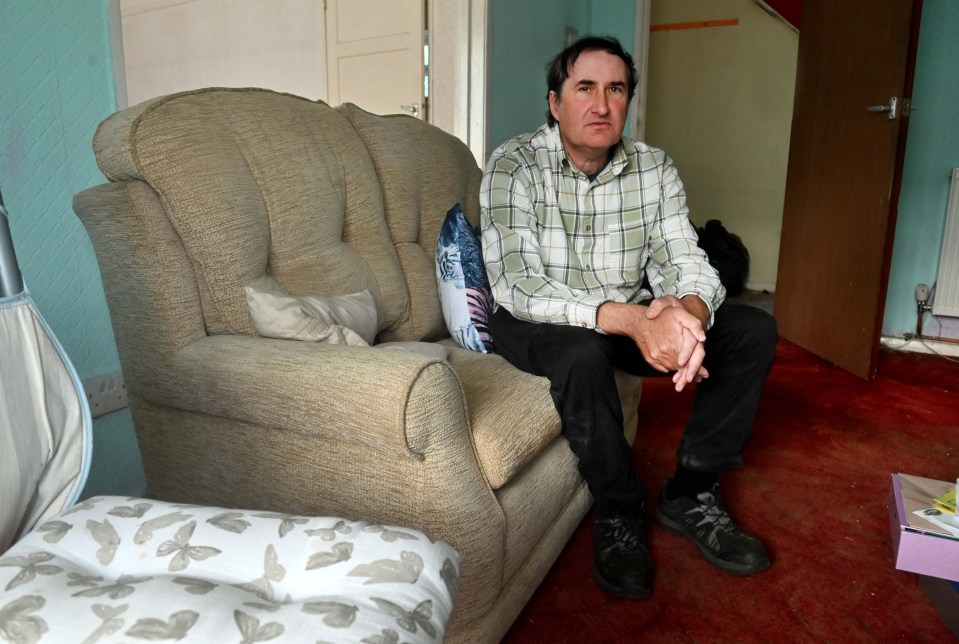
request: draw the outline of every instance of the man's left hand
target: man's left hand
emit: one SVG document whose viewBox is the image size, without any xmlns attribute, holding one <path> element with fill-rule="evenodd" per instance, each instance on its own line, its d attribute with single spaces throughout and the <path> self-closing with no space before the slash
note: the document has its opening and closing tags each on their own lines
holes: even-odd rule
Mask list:
<svg viewBox="0 0 959 644">
<path fill-rule="evenodd" d="M 647 311 L 647 319 L 654 319 L 668 308 L 676 307 L 682 309 L 686 314 L 677 318 L 683 327 L 683 346 L 678 357 L 681 367 L 674 373 L 673 380 L 677 392 L 682 391 L 688 383 L 699 382 L 710 375 L 702 365 L 705 355 L 705 329 L 709 319 L 709 310 L 705 303 L 696 295 L 687 295 L 681 299 L 669 294 L 651 301 Z"/>
</svg>

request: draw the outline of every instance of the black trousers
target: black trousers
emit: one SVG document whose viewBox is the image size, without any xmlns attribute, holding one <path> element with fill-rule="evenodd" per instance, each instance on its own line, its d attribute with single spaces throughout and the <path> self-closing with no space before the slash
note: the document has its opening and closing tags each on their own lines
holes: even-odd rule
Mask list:
<svg viewBox="0 0 959 644">
<path fill-rule="evenodd" d="M 623 434 L 624 417 L 614 378 L 614 367 L 640 376 L 665 376 L 647 364 L 636 344 L 627 336 L 607 335 L 576 326 L 530 323 L 516 319 L 504 309 L 499 307 L 489 324 L 497 352 L 520 370 L 550 379 L 552 397 L 561 418 L 564 434 L 578 460 L 578 467 L 596 501 L 597 512 L 639 513 L 648 491 L 634 471 L 631 449 Z M 716 312 L 713 326 L 707 332 L 704 365 L 711 375 L 696 386 L 691 412 L 677 454 L 678 462 L 689 468 L 714 472 L 742 464 L 741 452 L 750 436 L 758 403 L 774 356 L 777 334 L 774 318 L 757 307 L 724 304 Z"/>
</svg>

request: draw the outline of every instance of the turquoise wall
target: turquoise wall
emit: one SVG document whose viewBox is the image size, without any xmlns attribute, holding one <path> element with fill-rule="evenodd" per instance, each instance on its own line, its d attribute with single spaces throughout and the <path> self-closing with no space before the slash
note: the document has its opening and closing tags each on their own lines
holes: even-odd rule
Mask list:
<svg viewBox="0 0 959 644">
<path fill-rule="evenodd" d="M 566 26 L 575 29 L 579 35 L 612 35 L 620 39 L 627 51 L 632 49 L 634 28 L 634 0 L 526 0 L 522 2 L 511 0 L 490 0 L 489 10 L 490 32 L 488 71 L 488 127 L 487 150 L 491 151 L 506 140 L 518 134 L 533 131 L 545 122 L 547 109 L 545 72 L 547 64 L 565 45 Z"/>
<path fill-rule="evenodd" d="M 617 38 L 628 52 L 634 54 L 634 42 L 636 9 L 634 0 L 628 0 L 606 1 L 601 0 L 592 2 L 590 32 L 597 35 L 608 35 Z"/>
<path fill-rule="evenodd" d="M 98 123 L 115 109 L 115 93 L 107 15 L 107 1 L 5 0 L 0 5 L 0 40 L 3 44 L 0 66 L 0 188 L 10 216 L 10 227 L 22 272 L 36 303 L 84 380 L 110 375 L 120 368 L 95 256 L 85 230 L 72 211 L 73 194 L 104 180 L 94 161 L 90 140 Z M 94 452 L 85 497 L 95 493 L 142 494 L 145 484 L 128 409 L 94 420 Z"/>
<path fill-rule="evenodd" d="M 932 286 L 937 278 L 949 191 L 950 170 L 959 165 L 959 36 L 959 3 L 954 0 L 924 0 L 920 31 L 913 96 L 915 111 L 911 114 L 906 147 L 899 209 L 882 330 L 884 336 L 898 336 L 915 332 L 917 318 L 914 287 L 920 282 Z"/>
</svg>

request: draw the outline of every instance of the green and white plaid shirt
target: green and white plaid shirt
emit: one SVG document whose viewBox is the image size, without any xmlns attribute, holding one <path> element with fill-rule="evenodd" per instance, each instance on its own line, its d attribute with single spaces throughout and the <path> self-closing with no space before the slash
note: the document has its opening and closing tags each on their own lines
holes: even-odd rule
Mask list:
<svg viewBox="0 0 959 644">
<path fill-rule="evenodd" d="M 568 160 L 557 127 L 543 126 L 533 133 L 512 138 L 493 152 L 483 177 L 480 196 L 483 255 L 495 302 L 519 319 L 596 328 L 596 310 L 606 301 L 638 303 L 656 296 L 696 294 L 708 305 L 711 316 L 726 296 L 717 273 L 698 246 L 696 231 L 689 220 L 684 188 L 675 168 L 665 152 L 624 137 L 607 165 L 592 182 Z M 643 288 L 644 275 L 652 291 Z"/>
</svg>

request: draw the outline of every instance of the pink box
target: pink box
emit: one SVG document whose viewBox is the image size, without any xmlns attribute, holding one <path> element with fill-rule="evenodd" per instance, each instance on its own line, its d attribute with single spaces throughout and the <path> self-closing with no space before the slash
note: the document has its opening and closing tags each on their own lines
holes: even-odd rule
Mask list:
<svg viewBox="0 0 959 644">
<path fill-rule="evenodd" d="M 889 507 L 895 566 L 897 569 L 959 582 L 959 539 L 941 527 L 913 514 L 914 511 L 931 507 L 933 498 L 949 491 L 955 484 L 910 475 L 893 473 Z"/>
</svg>

